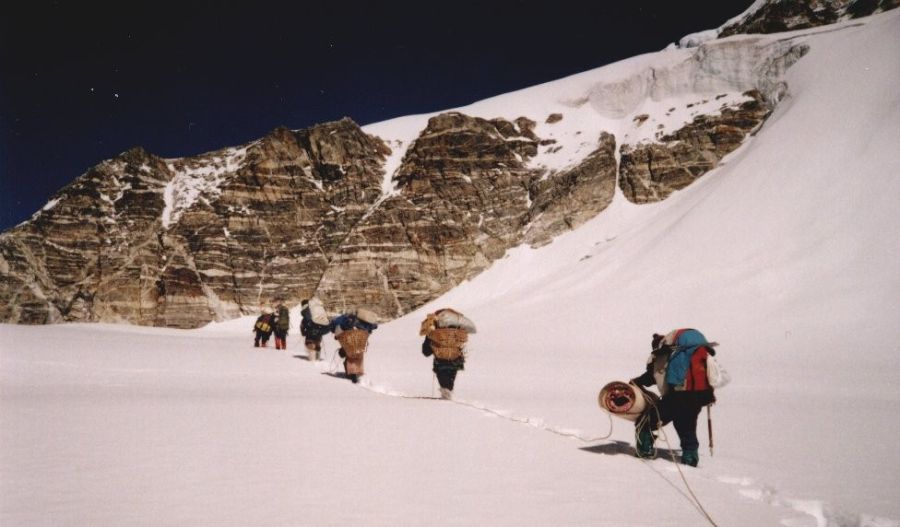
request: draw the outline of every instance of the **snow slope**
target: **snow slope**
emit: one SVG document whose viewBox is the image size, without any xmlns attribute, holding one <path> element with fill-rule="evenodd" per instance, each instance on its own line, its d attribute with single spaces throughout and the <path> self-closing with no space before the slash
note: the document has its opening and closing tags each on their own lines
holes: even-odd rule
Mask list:
<svg viewBox="0 0 900 527">
<path fill-rule="evenodd" d="M 335 375 L 334 340 L 326 337 L 326 362 L 306 362 L 295 328 L 288 353 L 251 348 L 251 320 L 243 319 L 189 331 L 102 325 L 0 326 L 0 525 L 457 525 L 704 525 L 703 508 L 717 525 L 900 526 L 900 451 L 893 440 L 900 430 L 895 360 L 900 352 L 900 152 L 900 12 L 891 12 L 837 30 L 809 32 L 810 52 L 786 73 L 791 92 L 758 134 L 725 160 L 724 166 L 661 203 L 636 207 L 618 196 L 607 212 L 540 249 L 516 248 L 484 273 L 415 313 L 382 326 L 372 337 L 364 386 L 355 386 Z M 602 384 L 641 373 L 652 333 L 693 326 L 721 343 L 719 356 L 734 377 L 713 408 L 716 454 L 710 457 L 702 420 L 700 468 L 680 468 L 665 457 L 645 463 L 631 456 L 632 430 L 626 421 L 611 422 L 595 405 Z M 418 324 L 428 309 L 456 306 L 478 323 L 465 371 L 459 376 L 455 402 L 431 400 L 435 390 L 429 361 L 419 354 Z M 416 116 L 374 126 L 398 142 Z M 661 452 L 678 449 L 676 433 L 669 427 Z"/>
</svg>

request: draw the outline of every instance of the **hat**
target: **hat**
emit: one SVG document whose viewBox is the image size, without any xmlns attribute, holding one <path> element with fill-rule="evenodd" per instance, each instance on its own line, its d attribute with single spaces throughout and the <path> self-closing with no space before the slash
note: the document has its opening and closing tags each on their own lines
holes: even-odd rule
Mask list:
<svg viewBox="0 0 900 527">
<path fill-rule="evenodd" d="M 652 350 L 656 350 L 659 349 L 663 341 L 664 337 L 663 335 L 658 334 L 654 333 L 652 337 L 651 346 Z"/>
</svg>

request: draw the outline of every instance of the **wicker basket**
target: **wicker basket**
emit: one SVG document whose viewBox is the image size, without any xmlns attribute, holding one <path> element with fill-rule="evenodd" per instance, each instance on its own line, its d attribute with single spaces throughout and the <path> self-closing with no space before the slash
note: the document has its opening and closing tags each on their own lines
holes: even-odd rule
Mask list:
<svg viewBox="0 0 900 527">
<path fill-rule="evenodd" d="M 462 355 L 462 350 L 467 341 L 467 334 L 465 330 L 457 328 L 435 328 L 429 333 L 428 338 L 431 342 L 431 348 L 435 357 L 442 360 L 454 360 L 458 358 Z"/>
<path fill-rule="evenodd" d="M 369 333 L 365 330 L 353 328 L 355 329 L 346 330 L 335 336 L 349 359 L 362 356 L 366 350 Z"/>
</svg>

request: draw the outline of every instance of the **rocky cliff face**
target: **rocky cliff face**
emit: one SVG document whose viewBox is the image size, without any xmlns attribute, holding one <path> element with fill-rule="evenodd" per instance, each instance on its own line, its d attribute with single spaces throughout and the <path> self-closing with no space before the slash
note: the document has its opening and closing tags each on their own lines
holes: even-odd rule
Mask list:
<svg viewBox="0 0 900 527">
<path fill-rule="evenodd" d="M 30 323 L 107 319 L 110 314 L 121 310 L 128 320 L 141 321 L 155 299 L 155 281 L 145 269 L 158 269 L 163 253 L 158 228 L 160 213 L 164 206 L 163 190 L 171 175 L 164 161 L 135 148 L 114 159 L 98 165 L 61 191 L 29 221 L 0 236 L 0 316 L 3 320 Z"/>
<path fill-rule="evenodd" d="M 390 151 L 382 141 L 364 134 L 354 122 L 345 120 L 294 132 L 282 128 L 249 145 L 190 158 L 166 161 L 137 148 L 94 168 L 60 192 L 33 219 L 0 236 L 0 318 L 10 321 L 33 323 L 79 320 L 127 321 L 147 325 L 191 327 L 253 311 L 277 297 L 292 299 L 313 293 L 331 254 L 380 193 L 383 159 Z"/>
<path fill-rule="evenodd" d="M 773 33 L 816 27 L 834 23 L 841 20 L 858 18 L 895 8 L 900 6 L 900 0 L 768 0 L 758 9 L 743 19 L 723 28 L 719 37 L 724 37 L 736 34 Z"/>
<path fill-rule="evenodd" d="M 397 191 L 357 225 L 333 256 L 331 264 L 322 279 L 320 291 L 324 298 L 340 298 L 341 305 L 368 305 L 393 316 L 420 305 L 481 270 L 516 242 L 522 218 L 527 210 L 529 173 L 523 161 L 535 153 L 536 140 L 525 122 L 519 124 L 499 119 L 487 120 L 454 113 L 433 117 L 408 151 L 395 177 Z"/>
<path fill-rule="evenodd" d="M 625 196 L 632 202 L 639 203 L 658 201 L 666 198 L 674 191 L 682 189 L 704 174 L 716 167 L 724 156 L 738 148 L 747 136 L 755 132 L 770 114 L 772 107 L 763 100 L 759 92 L 754 90 L 743 94 L 749 99 L 732 106 L 723 104 L 718 113 L 698 115 L 691 123 L 671 133 L 659 136 L 658 142 L 622 146 L 621 153 L 620 186 Z"/>
<path fill-rule="evenodd" d="M 595 217 L 611 203 L 618 188 L 631 202 L 642 203 L 664 199 L 708 172 L 759 129 L 786 92 L 782 73 L 804 54 L 804 46 L 787 41 L 760 42 L 710 42 L 632 74 L 587 84 L 577 96 L 527 108 L 504 108 L 505 117 L 449 112 L 430 116 L 407 142 L 367 132 L 348 119 L 300 130 L 279 129 L 252 143 L 188 158 L 163 159 L 137 148 L 96 166 L 62 190 L 30 220 L 0 235 L 0 320 L 10 322 L 113 321 L 186 328 L 255 312 L 281 298 L 290 306 L 315 293 L 332 312 L 364 304 L 386 319 L 405 314 L 482 271 L 509 249 L 524 243 L 539 246 Z"/>
<path fill-rule="evenodd" d="M 389 316 L 398 316 L 436 297 L 463 281 L 478 274 L 508 249 L 522 243 L 542 243 L 596 215 L 611 203 L 615 182 L 614 138 L 607 133 L 596 152 L 573 168 L 545 178 L 540 170 L 528 168 L 528 162 L 537 152 L 542 141 L 531 131 L 536 123 L 522 117 L 513 121 L 477 118 L 453 112 L 434 116 L 407 152 L 395 177 L 398 190 L 358 224 L 334 257 L 320 284 L 319 293 L 326 298 L 339 298 L 341 306 L 368 305 Z"/>
</svg>

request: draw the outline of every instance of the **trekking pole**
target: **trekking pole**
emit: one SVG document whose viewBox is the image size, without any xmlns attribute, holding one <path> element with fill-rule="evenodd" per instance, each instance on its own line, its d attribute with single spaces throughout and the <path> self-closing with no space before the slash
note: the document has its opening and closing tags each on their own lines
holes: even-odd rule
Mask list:
<svg viewBox="0 0 900 527">
<path fill-rule="evenodd" d="M 331 374 L 336 372 L 338 367 L 337 364 L 338 355 L 337 350 L 334 350 L 331 362 L 329 369 Z"/>
<path fill-rule="evenodd" d="M 713 433 L 711 417 L 711 404 L 707 406 L 707 421 L 708 425 L 709 447 L 710 455 L 712 458 L 713 454 L 714 443 L 713 438 Z"/>
</svg>

